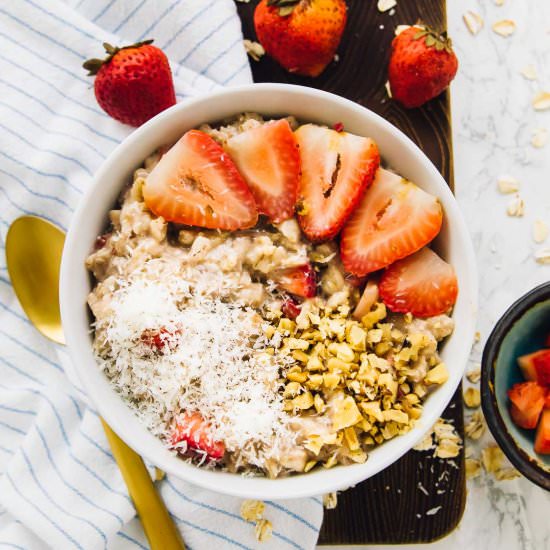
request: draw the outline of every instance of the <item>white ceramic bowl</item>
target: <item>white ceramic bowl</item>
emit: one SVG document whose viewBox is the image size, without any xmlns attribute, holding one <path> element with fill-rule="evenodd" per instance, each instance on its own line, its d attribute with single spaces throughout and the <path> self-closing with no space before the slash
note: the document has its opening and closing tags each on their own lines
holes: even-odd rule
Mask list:
<svg viewBox="0 0 550 550">
<path fill-rule="evenodd" d="M 115 149 L 103 164 L 75 214 L 66 241 L 61 269 L 60 290 L 62 320 L 69 352 L 83 384 L 100 413 L 125 442 L 145 458 L 168 473 L 208 489 L 245 498 L 276 499 L 311 496 L 349 487 L 377 473 L 397 460 L 419 441 L 449 403 L 461 379 L 474 335 L 477 295 L 477 279 L 473 250 L 468 231 L 452 193 L 435 167 L 416 145 L 386 120 L 353 102 L 332 94 L 298 86 L 271 84 L 258 84 L 224 90 L 180 103 L 160 114 L 135 131 Z M 450 372 L 450 379 L 426 400 L 422 418 L 410 432 L 389 441 L 372 451 L 365 464 L 322 469 L 281 479 L 249 478 L 234 474 L 205 470 L 186 463 L 167 451 L 159 440 L 149 433 L 113 389 L 94 361 L 90 328 L 90 315 L 85 301 L 91 288 L 91 278 L 84 265 L 95 239 L 107 225 L 107 212 L 114 205 L 123 185 L 145 158 L 161 145 L 175 141 L 187 130 L 206 122 L 215 122 L 243 111 L 256 112 L 270 116 L 295 115 L 299 120 L 328 124 L 342 121 L 347 131 L 372 138 L 377 142 L 384 162 L 440 199 L 445 211 L 443 228 L 435 246 L 442 256 L 455 267 L 459 283 L 459 295 L 453 314 L 456 325 L 454 332 L 445 343 L 441 354 Z"/>
</svg>

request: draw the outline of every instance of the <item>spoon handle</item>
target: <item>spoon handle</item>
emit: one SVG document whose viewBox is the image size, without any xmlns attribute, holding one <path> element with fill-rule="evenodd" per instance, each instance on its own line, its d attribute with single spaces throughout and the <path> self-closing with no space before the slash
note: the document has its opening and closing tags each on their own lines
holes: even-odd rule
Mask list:
<svg viewBox="0 0 550 550">
<path fill-rule="evenodd" d="M 162 499 L 157 491 L 141 457 L 121 440 L 102 418 L 102 423 L 116 461 L 124 479 L 150 545 L 151 550 L 185 550 L 181 536 Z"/>
</svg>

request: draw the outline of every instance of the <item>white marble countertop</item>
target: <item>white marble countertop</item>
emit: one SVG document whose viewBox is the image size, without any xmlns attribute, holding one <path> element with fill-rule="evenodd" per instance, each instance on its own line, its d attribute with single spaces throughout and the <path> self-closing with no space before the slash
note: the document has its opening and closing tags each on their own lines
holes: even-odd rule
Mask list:
<svg viewBox="0 0 550 550">
<path fill-rule="evenodd" d="M 471 364 L 480 362 L 484 342 L 498 318 L 513 301 L 538 284 L 550 280 L 550 266 L 537 263 L 534 257 L 536 251 L 550 246 L 550 239 L 538 245 L 533 239 L 533 224 L 538 218 L 550 225 L 550 139 L 546 147 L 536 148 L 531 145 L 532 132 L 538 128 L 550 128 L 550 110 L 536 113 L 531 103 L 536 93 L 542 90 L 550 91 L 550 2 L 546 0 L 448 0 L 448 29 L 460 62 L 459 72 L 452 86 L 452 104 L 456 194 L 470 230 L 477 256 L 480 281 L 480 308 L 478 325 L 482 341 L 472 351 Z M 403 549 L 485 550 L 492 547 L 501 550 L 550 550 L 550 495 L 523 478 L 499 482 L 485 475 L 468 483 L 468 495 L 465 513 L 458 529 L 440 541 L 429 545 L 398 546 Z M 496 181 L 502 175 L 514 176 L 520 183 L 519 195 L 525 202 L 524 217 L 507 216 L 507 206 L 515 196 L 499 194 Z M 468 9 L 482 16 L 484 28 L 475 37 L 469 33 L 461 17 Z M 492 31 L 492 24 L 503 19 L 512 19 L 516 25 L 516 32 L 506 39 Z M 533 82 L 523 77 L 520 71 L 528 65 L 534 65 L 538 77 Z M 488 435 L 472 449 L 475 456 L 490 440 Z M 399 19 L 399 2 L 411 0 L 399 0 L 392 24 L 411 24 Z M 384 550 L 384 546 L 372 546 L 378 550 Z"/>
</svg>

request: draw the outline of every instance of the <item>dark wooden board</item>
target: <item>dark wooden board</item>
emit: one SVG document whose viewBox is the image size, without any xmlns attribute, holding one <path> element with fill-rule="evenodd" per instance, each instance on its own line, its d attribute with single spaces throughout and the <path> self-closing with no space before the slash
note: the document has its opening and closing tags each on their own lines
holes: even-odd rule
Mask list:
<svg viewBox="0 0 550 550">
<path fill-rule="evenodd" d="M 387 98 L 385 88 L 387 62 L 396 24 L 413 24 L 419 20 L 441 30 L 446 27 L 445 0 L 399 0 L 394 16 L 378 13 L 376 0 L 348 0 L 348 23 L 338 52 L 339 60 L 332 63 L 320 77 L 313 79 L 289 74 L 265 55 L 258 63 L 251 63 L 255 82 L 287 82 L 323 89 L 348 98 L 378 113 L 402 130 L 421 147 L 452 188 L 452 150 L 449 94 L 443 94 L 420 109 L 406 110 Z M 411 451 L 396 463 L 372 478 L 347 491 L 340 494 L 337 508 L 326 513 L 319 540 L 320 544 L 412 543 L 433 541 L 452 531 L 461 519 L 465 503 L 465 474 L 463 453 L 452 462 L 430 458 L 432 453 Z M 459 388 L 443 417 L 453 421 L 459 432 L 463 435 L 463 419 L 462 394 Z M 253 12 L 258 0 L 238 4 L 245 37 L 254 40 Z"/>
</svg>

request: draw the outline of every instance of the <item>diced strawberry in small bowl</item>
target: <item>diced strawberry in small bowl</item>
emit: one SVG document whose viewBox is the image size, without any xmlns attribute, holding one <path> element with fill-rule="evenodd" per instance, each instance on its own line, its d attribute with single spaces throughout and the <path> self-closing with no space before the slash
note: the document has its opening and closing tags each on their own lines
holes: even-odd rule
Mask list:
<svg viewBox="0 0 550 550">
<path fill-rule="evenodd" d="M 550 390 L 549 383 L 550 349 L 545 348 L 550 320 L 550 283 L 546 283 L 529 292 L 513 304 L 498 321 L 488 339 L 483 353 L 481 387 L 483 410 L 488 426 L 500 447 L 515 467 L 529 480 L 550 491 Z"/>
</svg>

